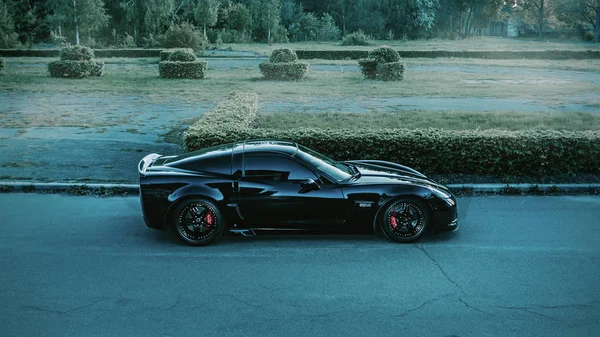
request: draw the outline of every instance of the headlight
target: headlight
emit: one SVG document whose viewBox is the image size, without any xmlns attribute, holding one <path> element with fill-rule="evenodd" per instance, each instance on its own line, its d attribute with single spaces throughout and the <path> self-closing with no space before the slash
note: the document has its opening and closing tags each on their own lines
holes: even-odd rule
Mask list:
<svg viewBox="0 0 600 337">
<path fill-rule="evenodd" d="M 433 193 L 435 195 L 446 202 L 449 206 L 453 206 L 456 205 L 451 193 L 435 188 L 431 188 L 430 186 L 430 189 Z"/>
</svg>

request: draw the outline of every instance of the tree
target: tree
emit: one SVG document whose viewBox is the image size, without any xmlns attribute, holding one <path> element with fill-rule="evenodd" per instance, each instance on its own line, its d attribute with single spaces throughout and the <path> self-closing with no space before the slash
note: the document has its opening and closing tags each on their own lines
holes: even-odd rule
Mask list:
<svg viewBox="0 0 600 337">
<path fill-rule="evenodd" d="M 109 17 L 106 13 L 103 0 L 50 0 L 52 3 L 53 14 L 50 20 L 59 24 L 72 24 L 75 31 L 75 41 L 78 46 L 80 43 L 80 34 L 88 34 L 104 26 L 108 23 Z"/>
<path fill-rule="evenodd" d="M 16 33 L 12 17 L 9 13 L 8 8 L 6 4 L 3 0 L 0 0 L 0 48 L 11 48 L 17 46 L 17 33 Z"/>
<path fill-rule="evenodd" d="M 538 32 L 538 38 L 543 38 L 543 33 L 545 25 L 547 18 L 550 13 L 551 9 L 550 4 L 548 0 L 521 0 L 521 3 L 517 2 L 517 7 L 522 7 L 520 8 L 526 12 L 526 14 L 534 15 L 536 23 L 536 28 Z"/>
<path fill-rule="evenodd" d="M 211 27 L 215 25 L 217 22 L 219 12 L 219 8 L 221 4 L 219 0 L 199 0 L 195 7 L 194 12 L 194 16 L 198 23 L 201 23 L 203 26 L 204 38 L 207 34 L 207 26 Z"/>
<path fill-rule="evenodd" d="M 593 41 L 598 42 L 600 39 L 600 0 L 562 0 L 557 5 L 557 15 L 559 20 L 566 23 L 571 26 L 584 31 L 586 26 L 592 26 L 594 33 Z"/>
<path fill-rule="evenodd" d="M 263 29 L 267 32 L 267 42 L 270 43 L 271 41 L 271 36 L 272 32 L 278 28 L 280 20 L 281 10 L 282 5 L 281 0 L 262 0 L 261 4 L 260 19 L 260 24 Z"/>
<path fill-rule="evenodd" d="M 145 0 L 144 16 L 143 25 L 145 30 L 150 34 L 158 34 L 164 32 L 164 30 L 169 24 L 169 19 L 173 20 L 171 14 L 175 6 L 173 0 Z"/>
<path fill-rule="evenodd" d="M 142 6 L 139 0 L 128 0 L 120 3 L 120 6 L 123 10 L 125 15 L 125 20 L 133 25 L 133 38 L 134 42 L 137 46 L 139 42 L 139 34 L 140 24 L 142 16 Z"/>
</svg>

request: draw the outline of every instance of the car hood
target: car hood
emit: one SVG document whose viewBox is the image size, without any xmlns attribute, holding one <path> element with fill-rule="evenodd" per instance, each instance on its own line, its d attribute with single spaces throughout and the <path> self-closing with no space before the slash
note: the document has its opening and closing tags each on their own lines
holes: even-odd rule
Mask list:
<svg viewBox="0 0 600 337">
<path fill-rule="evenodd" d="M 349 161 L 348 163 L 352 164 L 360 171 L 360 177 L 353 181 L 356 184 L 396 184 L 400 183 L 427 186 L 445 190 L 449 190 L 445 186 L 441 185 L 430 179 L 421 173 L 410 168 L 390 162 L 376 161 Z"/>
</svg>

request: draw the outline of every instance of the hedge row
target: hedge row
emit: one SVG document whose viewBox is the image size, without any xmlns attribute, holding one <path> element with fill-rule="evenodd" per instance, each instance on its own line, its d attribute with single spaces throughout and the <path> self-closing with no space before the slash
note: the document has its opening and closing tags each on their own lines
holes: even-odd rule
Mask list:
<svg viewBox="0 0 600 337">
<path fill-rule="evenodd" d="M 159 57 L 160 51 L 163 49 L 94 49 L 95 56 L 100 58 L 119 57 L 141 58 L 146 57 Z M 0 55 L 7 57 L 57 57 L 60 53 L 60 49 L 43 49 L 39 50 L 33 49 L 0 49 Z"/>
<path fill-rule="evenodd" d="M 95 76 L 102 76 L 104 69 L 104 62 L 95 60 L 75 61 L 67 60 L 65 61 L 61 60 L 59 61 L 55 61 L 48 64 L 48 70 L 51 77 L 80 78 Z"/>
<path fill-rule="evenodd" d="M 200 79 L 204 78 L 207 70 L 207 61 L 203 60 L 197 60 L 192 62 L 170 61 L 163 61 L 159 62 L 159 73 L 160 77 L 165 78 L 179 78 Z"/>
<path fill-rule="evenodd" d="M 455 51 L 434 50 L 430 51 L 398 51 L 401 58 L 447 58 L 451 57 L 460 58 L 504 59 L 548 59 L 552 60 L 573 59 L 600 59 L 600 51 L 583 50 L 581 51 L 559 50 L 541 51 Z M 364 50 L 297 50 L 296 52 L 299 59 L 326 59 L 335 60 L 350 59 L 357 60 L 367 57 L 368 51 Z"/>
<path fill-rule="evenodd" d="M 161 50 L 159 54 L 160 60 L 161 61 L 165 61 L 169 60 L 171 56 L 174 52 L 181 51 L 187 52 L 192 54 L 195 55 L 194 51 L 190 48 L 175 48 L 171 49 L 167 49 Z"/>
<path fill-rule="evenodd" d="M 204 114 L 202 118 L 188 128 L 184 135 L 184 144 L 189 151 L 205 147 L 205 144 L 221 144 L 217 139 L 228 138 L 224 135 L 219 134 L 224 130 L 239 130 L 249 128 L 256 119 L 258 96 L 254 93 L 239 93 L 233 92 L 228 95 L 227 100 L 219 103 L 214 109 Z"/>
<path fill-rule="evenodd" d="M 446 174 L 453 173 L 506 176 L 546 176 L 583 173 L 600 174 L 600 131 L 575 132 L 559 131 L 519 131 L 473 130 L 462 131 L 431 129 L 410 130 L 404 129 L 361 130 L 315 129 L 301 128 L 288 130 L 251 128 L 252 123 L 256 118 L 256 111 L 230 101 L 227 105 L 220 105 L 195 124 L 185 133 L 184 142 L 188 151 L 225 143 L 249 139 L 278 139 L 294 141 L 339 160 L 358 159 L 374 159 L 391 161 L 410 166 L 427 174 Z"/>
<path fill-rule="evenodd" d="M 291 63 L 263 63 L 259 64 L 259 68 L 261 73 L 265 79 L 274 80 L 299 80 L 305 77 L 307 73 L 310 65 L 306 62 L 293 62 Z"/>
</svg>

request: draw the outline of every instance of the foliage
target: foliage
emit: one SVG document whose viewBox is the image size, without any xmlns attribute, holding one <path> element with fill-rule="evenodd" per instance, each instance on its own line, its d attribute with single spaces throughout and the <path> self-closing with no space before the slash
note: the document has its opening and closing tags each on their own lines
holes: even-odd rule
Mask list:
<svg viewBox="0 0 600 337">
<path fill-rule="evenodd" d="M 94 76 L 102 76 L 104 68 L 104 62 L 95 60 L 80 60 L 76 61 L 72 60 L 61 60 L 59 61 L 55 61 L 48 64 L 48 71 L 51 77 L 78 78 L 82 78 Z"/>
<path fill-rule="evenodd" d="M 337 40 L 340 36 L 340 31 L 331 15 L 326 13 L 319 19 L 312 13 L 302 13 L 288 25 L 288 29 L 291 41 L 314 41 L 312 40 L 326 41 Z"/>
<path fill-rule="evenodd" d="M 162 43 L 163 46 L 169 48 L 190 48 L 197 52 L 206 49 L 208 45 L 208 41 L 191 23 L 182 23 L 182 24 L 171 26 L 164 35 Z"/>
<path fill-rule="evenodd" d="M 196 60 L 191 62 L 169 61 L 163 61 L 159 62 L 159 74 L 161 78 L 177 78 L 200 79 L 204 78 L 206 73 L 207 67 L 207 61 L 203 60 Z"/>
<path fill-rule="evenodd" d="M 141 10 L 141 13 L 144 13 L 143 22 L 143 27 L 149 34 L 158 35 L 164 31 L 163 28 L 168 25 L 171 19 L 170 13 L 173 11 L 174 4 L 174 0 L 146 0 L 141 2 L 144 6 Z"/>
<path fill-rule="evenodd" d="M 400 60 L 400 56 L 398 52 L 392 48 L 385 46 L 383 46 L 368 52 L 368 58 L 373 59 L 379 64 L 380 63 L 396 62 Z"/>
<path fill-rule="evenodd" d="M 0 0 L 0 48 L 11 48 L 16 47 L 18 43 L 17 34 L 15 31 L 15 29 L 12 16 L 10 14 L 4 1 Z"/>
<path fill-rule="evenodd" d="M 237 3 L 225 2 L 220 8 L 218 18 L 217 25 L 226 30 L 230 30 L 234 32 L 242 33 L 250 31 L 252 27 L 252 18 L 249 10 L 247 6 L 242 3 Z"/>
<path fill-rule="evenodd" d="M 280 22 L 280 16 L 282 4 L 281 0 L 262 0 L 261 2 L 259 14 L 260 25 L 259 26 L 267 32 L 267 42 L 270 43 L 272 42 L 272 34 L 278 29 Z M 280 41 L 282 38 L 281 31 L 278 38 Z"/>
<path fill-rule="evenodd" d="M 347 46 L 368 46 L 373 44 L 372 41 L 372 37 L 366 34 L 361 30 L 352 33 L 345 36 L 342 41 L 342 45 Z"/>
<path fill-rule="evenodd" d="M 295 51 L 291 49 L 287 48 L 283 48 L 279 49 L 275 49 L 272 53 L 270 57 L 270 62 L 275 63 L 286 63 L 295 62 L 299 59 L 298 58 Z"/>
<path fill-rule="evenodd" d="M 172 53 L 169 57 L 169 61 L 190 62 L 192 62 L 196 60 L 196 56 L 194 53 L 187 50 L 177 50 Z"/>
<path fill-rule="evenodd" d="M 0 70 L 1 72 L 4 68 L 4 63 L 5 63 L 3 58 L 0 58 Z"/>
<path fill-rule="evenodd" d="M 93 50 L 87 47 L 81 46 L 71 46 L 62 48 L 60 52 L 60 56 L 61 60 L 67 61 L 68 60 L 75 61 L 92 60 L 95 56 Z"/>
<path fill-rule="evenodd" d="M 386 81 L 400 81 L 404 79 L 404 75 L 406 68 L 406 63 L 398 61 L 397 62 L 379 63 L 377 65 L 377 76 L 379 80 Z"/>
<path fill-rule="evenodd" d="M 259 64 L 259 68 L 261 73 L 265 79 L 278 80 L 299 80 L 305 77 L 307 73 L 310 65 L 306 62 L 292 62 L 290 63 L 263 63 Z"/>
<path fill-rule="evenodd" d="M 160 53 L 159 58 L 160 56 L 160 61 L 165 61 L 170 60 L 171 55 L 175 52 L 177 51 L 181 51 L 188 52 L 193 54 L 194 53 L 192 49 L 190 48 L 175 48 L 173 49 L 161 50 Z"/>
<path fill-rule="evenodd" d="M 583 173 L 600 174 L 600 156 L 590 155 L 600 151 L 600 131 L 583 131 L 577 132 L 528 130 L 522 131 L 474 130 L 463 131 L 431 129 L 369 129 L 355 130 L 299 128 L 284 130 L 253 128 L 253 123 L 256 119 L 256 108 L 250 109 L 247 104 L 231 104 L 219 106 L 189 128 L 184 137 L 185 146 L 188 151 L 246 139 L 278 139 L 295 141 L 338 160 L 359 159 L 372 159 L 392 161 L 410 166 L 427 174 L 466 174 L 512 176 L 542 176 Z M 251 107 L 256 107 L 256 101 L 252 101 Z"/>
</svg>

